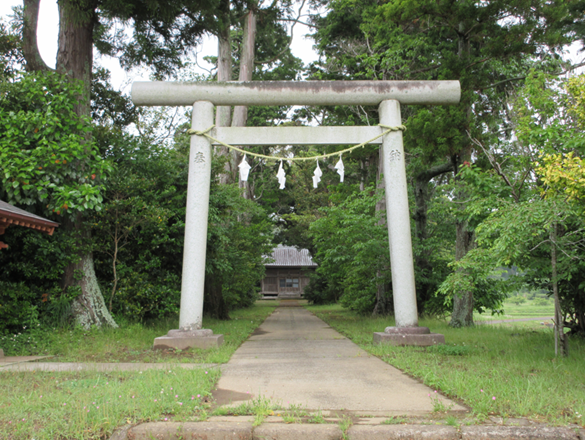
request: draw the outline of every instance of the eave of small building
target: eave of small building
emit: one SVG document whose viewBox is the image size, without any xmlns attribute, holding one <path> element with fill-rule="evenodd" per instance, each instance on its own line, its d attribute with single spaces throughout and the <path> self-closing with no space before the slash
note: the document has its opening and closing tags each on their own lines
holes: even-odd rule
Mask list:
<svg viewBox="0 0 585 440">
<path fill-rule="evenodd" d="M 53 234 L 55 228 L 59 226 L 59 223 L 48 220 L 44 218 L 15 207 L 5 202 L 0 200 L 0 228 L 4 229 L 12 225 L 16 225 L 36 229 L 51 235 Z"/>
<path fill-rule="evenodd" d="M 319 267 L 318 266 L 317 264 L 309 265 L 281 265 L 265 264 L 266 269 L 267 268 L 282 269 L 289 269 L 293 268 L 300 269 L 307 269 Z"/>
</svg>

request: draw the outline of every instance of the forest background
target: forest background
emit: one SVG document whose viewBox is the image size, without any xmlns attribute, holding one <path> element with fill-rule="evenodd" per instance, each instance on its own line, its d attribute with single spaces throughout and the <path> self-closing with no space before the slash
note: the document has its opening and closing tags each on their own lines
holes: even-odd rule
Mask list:
<svg viewBox="0 0 585 440">
<path fill-rule="evenodd" d="M 127 95 L 112 88 L 110 73 L 93 61 L 93 51 L 118 57 L 123 68 L 149 67 L 153 80 L 460 80 L 462 87 L 462 103 L 451 107 L 403 106 L 418 303 L 420 314 L 450 315 L 453 327 L 473 325 L 473 311 L 498 313 L 507 294 L 525 288 L 542 290 L 555 297 L 559 312 L 555 319 L 573 334 L 585 334 L 584 169 L 585 78 L 571 74 L 578 65 L 566 59 L 566 46 L 583 40 L 585 2 L 523 0 L 475 2 L 412 0 L 402 1 L 312 0 L 305 3 L 220 0 L 168 2 L 160 1 L 61 0 L 59 46 L 55 70 L 45 64 L 39 54 L 36 37 L 39 0 L 26 0 L 12 20 L 0 24 L 0 199 L 62 223 L 52 237 L 12 226 L 3 237 L 10 249 L 0 252 L 0 332 L 15 332 L 34 327 L 76 324 L 117 326 L 116 322 L 152 319 L 176 314 L 179 306 L 190 109 L 134 108 Z M 323 182 L 313 189 L 314 162 L 284 163 L 287 176 L 286 190 L 279 190 L 276 175 L 278 163 L 247 158 L 252 167 L 249 182 L 240 182 L 236 170 L 241 158 L 219 148 L 214 159 L 207 250 L 205 312 L 226 320 L 231 310 L 253 304 L 264 272 L 263 259 L 278 242 L 309 249 L 319 266 L 305 294 L 313 303 L 337 302 L 363 314 L 391 314 L 392 290 L 384 203 L 382 195 L 384 175 L 377 147 L 368 146 L 345 155 L 345 182 L 341 184 L 333 166 L 338 158 L 320 161 Z M 215 125 L 252 126 L 297 125 L 377 125 L 377 107 L 218 107 Z M 319 60 L 305 65 L 290 52 L 291 26 L 299 21 L 311 27 Z M 218 56 L 208 58 L 215 67 L 209 74 L 196 73 L 190 56 L 205 34 L 218 37 Z M 249 149 L 263 154 L 307 156 L 338 151 L 342 146 L 312 147 L 260 147 Z"/>
</svg>

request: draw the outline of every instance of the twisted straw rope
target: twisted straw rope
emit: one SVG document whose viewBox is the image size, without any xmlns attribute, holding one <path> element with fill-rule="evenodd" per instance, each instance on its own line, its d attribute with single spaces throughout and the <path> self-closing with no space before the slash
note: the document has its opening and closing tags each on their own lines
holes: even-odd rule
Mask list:
<svg viewBox="0 0 585 440">
<path fill-rule="evenodd" d="M 398 131 L 405 131 L 406 129 L 405 125 L 393 126 L 389 126 L 381 124 L 377 124 L 381 127 L 386 129 L 385 131 L 371 139 L 359 144 L 337 152 L 321 155 L 306 157 L 292 157 L 294 158 L 275 156 L 269 156 L 247 151 L 223 142 L 215 138 L 208 134 L 215 126 L 215 124 L 204 130 L 198 130 L 190 129 L 186 132 L 191 135 L 204 136 L 216 143 L 224 146 L 228 148 L 250 156 L 262 158 L 267 160 L 282 161 L 280 160 L 298 161 L 302 161 L 322 159 L 343 154 L 366 145 L 391 132 Z"/>
</svg>

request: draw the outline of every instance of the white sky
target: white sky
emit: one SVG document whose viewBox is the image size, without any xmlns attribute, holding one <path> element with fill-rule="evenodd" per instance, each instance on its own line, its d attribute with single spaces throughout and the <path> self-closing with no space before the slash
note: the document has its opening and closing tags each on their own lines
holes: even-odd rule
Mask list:
<svg viewBox="0 0 585 440">
<path fill-rule="evenodd" d="M 40 53 L 46 64 L 54 68 L 56 61 L 58 37 L 58 15 L 57 0 L 41 0 L 40 7 L 38 29 L 38 44 Z M 128 92 L 132 81 L 140 80 L 145 81 L 149 80 L 147 71 L 135 71 L 128 73 L 121 68 L 117 58 L 103 57 L 95 57 L 98 63 L 112 72 L 112 87 Z M 294 55 L 302 59 L 305 65 L 319 58 L 313 48 L 313 39 L 304 37 L 311 31 L 307 26 L 296 24 L 291 49 Z M 215 37 L 205 37 L 202 45 L 196 48 L 198 64 L 208 69 L 214 67 L 203 60 L 203 56 L 217 56 L 217 41 Z M 22 0 L 0 0 L 0 16 L 7 21 L 12 13 L 12 7 L 22 5 Z"/>
</svg>

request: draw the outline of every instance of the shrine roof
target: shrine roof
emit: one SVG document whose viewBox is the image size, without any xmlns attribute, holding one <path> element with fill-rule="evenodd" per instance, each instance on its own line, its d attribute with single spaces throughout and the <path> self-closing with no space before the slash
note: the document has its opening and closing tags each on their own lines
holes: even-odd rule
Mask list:
<svg viewBox="0 0 585 440">
<path fill-rule="evenodd" d="M 279 245 L 268 258 L 274 259 L 274 262 L 264 264 L 268 267 L 297 266 L 304 267 L 317 267 L 318 265 L 314 263 L 308 249 L 300 249 L 290 246 Z"/>
<path fill-rule="evenodd" d="M 54 222 L 14 206 L 1 200 L 0 201 L 0 223 L 7 225 L 18 225 L 35 229 L 40 230 L 49 234 L 51 236 L 55 228 L 59 226 L 59 223 Z"/>
</svg>

